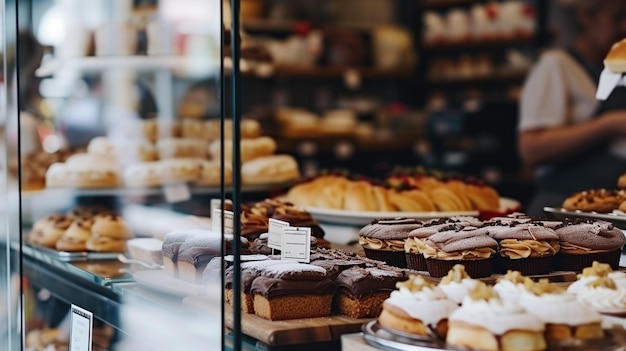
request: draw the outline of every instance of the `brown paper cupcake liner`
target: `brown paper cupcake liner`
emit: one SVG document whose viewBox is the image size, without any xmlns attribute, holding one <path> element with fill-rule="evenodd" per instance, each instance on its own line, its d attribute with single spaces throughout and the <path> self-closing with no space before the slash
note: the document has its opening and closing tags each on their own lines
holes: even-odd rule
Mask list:
<svg viewBox="0 0 626 351">
<path fill-rule="evenodd" d="M 422 253 L 406 253 L 407 268 L 419 271 L 427 271 L 427 268 L 425 259 Z"/>
<path fill-rule="evenodd" d="M 482 278 L 490 276 L 493 272 L 493 257 L 485 259 L 471 260 L 441 260 L 429 258 L 425 259 L 428 271 L 430 276 L 439 278 L 445 276 L 454 265 L 459 264 L 463 264 L 467 273 L 471 278 Z"/>
<path fill-rule="evenodd" d="M 547 256 L 545 257 L 532 257 L 516 259 L 512 259 L 505 257 L 498 257 L 495 262 L 494 269 L 495 272 L 504 274 L 509 270 L 519 271 L 522 275 L 540 275 L 549 273 L 552 269 L 553 256 Z"/>
<path fill-rule="evenodd" d="M 616 250 L 614 251 L 598 253 L 580 254 L 568 254 L 559 252 L 554 257 L 553 264 L 554 270 L 581 272 L 585 268 L 591 266 L 594 261 L 608 264 L 615 270 L 619 269 L 619 263 L 621 254 L 621 250 Z"/>
<path fill-rule="evenodd" d="M 394 266 L 400 268 L 407 268 L 406 255 L 404 251 L 379 250 L 375 250 L 367 248 L 364 248 L 365 256 L 372 259 L 385 262 L 387 265 Z"/>
</svg>

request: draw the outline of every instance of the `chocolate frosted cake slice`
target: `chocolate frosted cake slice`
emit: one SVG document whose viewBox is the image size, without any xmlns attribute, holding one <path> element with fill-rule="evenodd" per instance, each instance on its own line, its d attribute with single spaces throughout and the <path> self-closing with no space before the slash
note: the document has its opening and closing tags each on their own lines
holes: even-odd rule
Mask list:
<svg viewBox="0 0 626 351">
<path fill-rule="evenodd" d="M 263 269 L 260 276 L 253 280 L 250 291 L 253 296 L 255 314 L 263 318 L 271 320 L 279 320 L 303 318 L 322 317 L 330 315 L 332 300 L 336 285 L 326 276 L 326 269 L 308 264 L 295 263 L 269 266 Z"/>
<path fill-rule="evenodd" d="M 228 234 L 224 235 L 223 241 L 221 235 L 211 232 L 207 232 L 211 234 L 195 236 L 188 239 L 181 245 L 178 251 L 178 269 L 179 277 L 187 281 L 195 283 L 201 279 L 203 271 L 211 259 L 221 254 L 221 245 L 224 245 L 224 254 L 231 254 L 232 250 L 233 236 Z M 249 254 L 248 243 L 247 239 L 241 237 L 242 253 Z"/>
<path fill-rule="evenodd" d="M 334 297 L 333 304 L 333 308 L 337 313 L 346 315 L 352 318 L 370 318 L 377 317 L 382 311 L 383 302 L 390 296 L 391 291 L 395 290 L 395 284 L 408 278 L 404 271 L 390 267 L 386 269 L 375 267 L 362 268 L 360 267 L 354 267 L 343 271 L 335 278 L 335 283 L 338 289 Z"/>
</svg>

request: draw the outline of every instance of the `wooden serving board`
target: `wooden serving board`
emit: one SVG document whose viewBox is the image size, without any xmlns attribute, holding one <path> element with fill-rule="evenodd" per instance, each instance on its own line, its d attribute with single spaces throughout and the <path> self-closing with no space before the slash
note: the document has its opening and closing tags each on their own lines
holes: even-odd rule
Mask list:
<svg viewBox="0 0 626 351">
<path fill-rule="evenodd" d="M 360 332 L 363 325 L 373 318 L 355 319 L 340 315 L 334 315 L 326 317 L 286 320 L 280 321 L 270 321 L 252 314 L 242 312 L 242 333 L 270 346 L 280 346 L 301 344 L 315 342 L 326 342 L 338 340 L 345 334 Z M 209 309 L 214 310 L 208 297 L 197 296 L 183 298 L 183 305 L 197 309 Z M 225 319 L 226 327 L 233 327 L 232 307 L 227 304 L 225 310 Z"/>
</svg>

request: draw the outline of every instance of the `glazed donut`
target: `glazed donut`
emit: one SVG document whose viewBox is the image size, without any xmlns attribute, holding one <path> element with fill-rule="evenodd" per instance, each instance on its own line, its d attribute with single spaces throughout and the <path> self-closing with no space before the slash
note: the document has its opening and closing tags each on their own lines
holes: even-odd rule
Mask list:
<svg viewBox="0 0 626 351">
<path fill-rule="evenodd" d="M 564 200 L 562 207 L 567 210 L 578 210 L 586 212 L 594 212 L 607 213 L 619 208 L 626 198 L 626 191 L 622 190 L 592 189 L 576 193 Z"/>
</svg>

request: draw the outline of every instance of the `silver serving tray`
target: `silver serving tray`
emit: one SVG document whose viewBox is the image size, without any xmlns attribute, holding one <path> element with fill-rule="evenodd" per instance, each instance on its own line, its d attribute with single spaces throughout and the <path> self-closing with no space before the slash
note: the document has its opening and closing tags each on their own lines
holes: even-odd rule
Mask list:
<svg viewBox="0 0 626 351">
<path fill-rule="evenodd" d="M 387 350 L 394 351 L 430 351 L 439 350 L 462 351 L 473 351 L 470 349 L 450 346 L 439 340 L 424 338 L 382 328 L 376 319 L 364 325 L 362 329 L 364 338 L 368 344 Z M 549 343 L 547 350 L 552 351 L 622 351 L 626 350 L 626 330 L 620 327 L 614 327 L 610 329 L 605 329 L 605 337 L 601 339 L 586 341 L 579 340 L 567 341 L 556 343 Z"/>
<path fill-rule="evenodd" d="M 543 210 L 558 219 L 563 219 L 569 217 L 578 217 L 598 219 L 604 220 L 613 223 L 617 227 L 621 229 L 626 229 L 626 214 L 620 211 L 615 211 L 611 213 L 587 212 L 578 210 L 574 211 L 567 210 L 562 208 L 548 207 L 544 207 Z"/>
<path fill-rule="evenodd" d="M 117 260 L 117 256 L 121 253 L 117 252 L 87 252 L 89 251 L 74 252 L 60 251 L 45 247 L 24 242 L 22 246 L 24 253 L 34 256 L 39 256 L 43 255 L 65 262 L 91 261 L 104 260 Z"/>
</svg>

